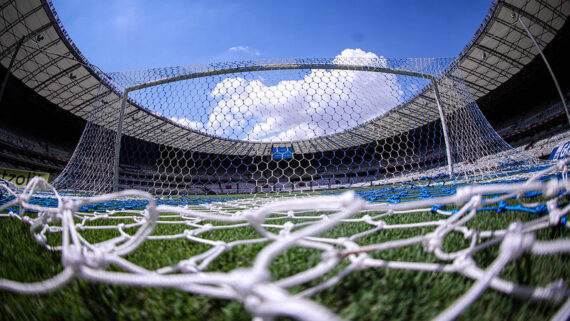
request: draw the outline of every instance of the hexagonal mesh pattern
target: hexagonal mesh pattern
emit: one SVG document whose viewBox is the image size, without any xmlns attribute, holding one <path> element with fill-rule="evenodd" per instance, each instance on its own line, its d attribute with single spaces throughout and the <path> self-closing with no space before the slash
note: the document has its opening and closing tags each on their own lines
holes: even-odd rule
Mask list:
<svg viewBox="0 0 570 321">
<path fill-rule="evenodd" d="M 463 82 L 460 71 L 451 59 L 386 59 L 354 51 L 329 59 L 296 59 L 226 63 L 203 66 L 190 66 L 106 74 L 116 88 L 102 87 L 92 110 L 89 123 L 68 166 L 54 184 L 58 188 L 97 192 L 135 188 L 162 195 L 198 194 L 287 193 L 377 185 L 426 177 L 446 177 L 456 179 L 468 179 L 505 171 L 525 169 L 536 161 L 515 151 L 498 136 L 485 119 Z M 108 100 L 113 92 L 122 92 L 123 99 Z"/>
</svg>

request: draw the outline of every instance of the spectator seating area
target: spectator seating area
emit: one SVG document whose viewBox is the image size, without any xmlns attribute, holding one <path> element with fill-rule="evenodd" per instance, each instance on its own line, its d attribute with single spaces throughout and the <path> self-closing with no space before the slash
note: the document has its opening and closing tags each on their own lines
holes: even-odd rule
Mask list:
<svg viewBox="0 0 570 321">
<path fill-rule="evenodd" d="M 71 152 L 59 149 L 51 144 L 35 139 L 12 133 L 4 129 L 0 129 L 0 167 L 24 170 L 46 172 L 50 174 L 50 178 L 56 177 L 63 169 L 70 158 Z"/>
<path fill-rule="evenodd" d="M 568 131 L 569 127 L 568 120 L 561 101 L 557 100 L 549 101 L 537 106 L 530 111 L 516 115 L 504 122 L 495 125 L 498 134 L 512 146 L 516 148 L 524 146 L 523 150 L 528 150 L 539 142 L 553 137 L 563 132 Z M 570 92 L 566 94 L 566 101 L 570 100 Z M 537 155 L 532 154 L 538 158 L 544 155 Z"/>
</svg>

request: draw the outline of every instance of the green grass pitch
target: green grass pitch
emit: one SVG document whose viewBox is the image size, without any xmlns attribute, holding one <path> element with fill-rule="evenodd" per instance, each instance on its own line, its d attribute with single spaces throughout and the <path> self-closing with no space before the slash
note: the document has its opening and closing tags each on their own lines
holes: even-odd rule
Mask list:
<svg viewBox="0 0 570 321">
<path fill-rule="evenodd" d="M 240 320 L 252 320 L 252 315 L 237 301 L 222 300 L 175 290 L 108 285 L 74 280 L 60 289 L 47 295 L 22 295 L 0 290 L 0 319 L 13 320 Z M 469 289 L 474 281 L 457 274 L 421 272 L 380 268 L 370 268 L 353 272 L 334 286 L 309 298 L 323 305 L 348 320 L 424 320 L 433 318 Z M 62 270 L 60 253 L 47 251 L 33 240 L 28 225 L 16 219 L 0 219 L 0 277 L 23 282 L 39 281 L 53 276 Z M 489 289 L 461 315 L 459 319 L 512 320 L 542 320 L 552 318 L 561 304 L 521 300 Z M 565 254 L 541 257 L 526 254 L 507 266 L 500 276 L 508 280 L 527 285 L 544 285 L 562 278 L 570 287 L 570 257 Z M 175 264 L 182 260 L 205 251 L 210 247 L 184 239 L 166 241 L 148 240 L 132 253 L 126 256 L 128 260 L 145 268 L 152 269 Z M 271 271 L 275 280 L 303 271 L 319 263 L 321 252 L 303 248 L 294 248 L 280 255 L 272 264 Z M 224 253 L 210 264 L 206 271 L 230 271 L 239 267 L 250 267 L 258 252 L 268 243 L 238 246 Z M 467 226 L 481 230 L 502 229 L 515 220 L 528 221 L 536 218 L 537 214 L 507 211 L 502 213 L 480 212 Z M 426 254 L 420 244 L 371 254 L 375 258 L 423 262 L 441 262 L 432 254 Z M 358 244 L 370 244 L 425 234 L 433 227 L 403 230 L 385 230 L 358 240 Z M 228 241 L 260 237 L 251 227 L 210 231 L 199 236 L 206 239 Z M 372 228 L 364 223 L 344 223 L 327 232 L 322 236 L 334 237 L 349 236 Z M 390 224 L 436 220 L 437 213 L 417 213 L 390 216 L 383 219 Z M 487 267 L 497 255 L 499 244 L 476 254 L 474 258 L 480 267 Z M 537 239 L 570 237 L 569 228 L 554 227 L 537 232 Z M 116 236 L 118 232 L 111 230 L 91 230 L 81 233 L 90 241 L 97 242 Z M 455 233 L 445 238 L 444 249 L 450 251 L 464 248 L 467 244 L 462 235 Z M 187 226 L 159 224 L 153 234 L 160 235 L 181 233 Z M 289 290 L 295 293 L 320 283 L 348 264 L 344 263 L 323 278 Z M 53 235 L 47 240 L 52 244 L 58 244 L 60 235 Z M 93 224 L 117 224 L 118 222 L 97 221 Z M 271 222 L 284 223 L 286 219 Z"/>
</svg>

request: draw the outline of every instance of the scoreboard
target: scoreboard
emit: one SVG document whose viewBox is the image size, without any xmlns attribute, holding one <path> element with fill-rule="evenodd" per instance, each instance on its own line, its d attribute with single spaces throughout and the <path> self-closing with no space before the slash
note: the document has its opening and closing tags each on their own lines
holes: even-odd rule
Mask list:
<svg viewBox="0 0 570 321">
<path fill-rule="evenodd" d="M 272 150 L 273 156 L 273 160 L 290 159 L 294 158 L 293 157 L 293 147 L 289 146 L 287 147 L 273 147 Z"/>
</svg>

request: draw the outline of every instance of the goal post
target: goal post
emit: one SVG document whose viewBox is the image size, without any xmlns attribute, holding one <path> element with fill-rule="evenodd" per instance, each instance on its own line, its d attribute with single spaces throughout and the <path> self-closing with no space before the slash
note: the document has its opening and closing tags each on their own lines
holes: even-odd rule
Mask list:
<svg viewBox="0 0 570 321">
<path fill-rule="evenodd" d="M 120 161 L 121 139 L 122 135 L 122 130 L 124 119 L 125 108 L 127 101 L 129 91 L 127 87 L 124 92 L 121 104 L 118 124 L 117 129 L 117 133 L 115 143 L 115 149 L 114 160 L 113 183 L 113 191 L 118 192 L 119 175 Z"/>
<path fill-rule="evenodd" d="M 432 78 L 432 82 L 433 86 L 434 94 L 440 118 L 443 134 L 445 145 L 448 173 L 449 177 L 454 177 L 453 168 L 453 161 L 451 155 L 452 152 L 449 139 L 445 117 L 442 106 L 441 98 L 439 92 L 437 82 L 435 78 Z"/>
</svg>

